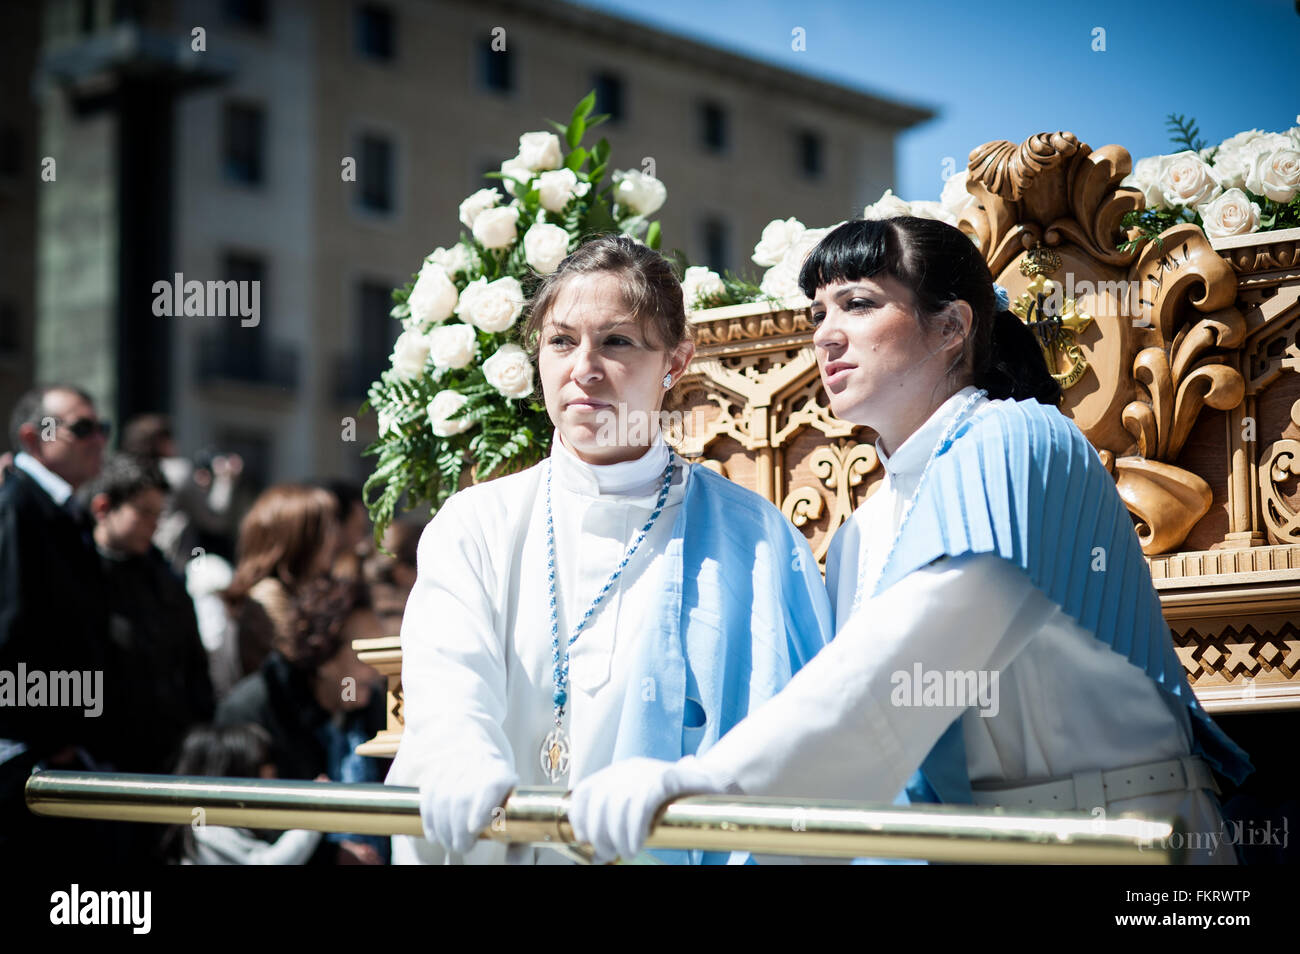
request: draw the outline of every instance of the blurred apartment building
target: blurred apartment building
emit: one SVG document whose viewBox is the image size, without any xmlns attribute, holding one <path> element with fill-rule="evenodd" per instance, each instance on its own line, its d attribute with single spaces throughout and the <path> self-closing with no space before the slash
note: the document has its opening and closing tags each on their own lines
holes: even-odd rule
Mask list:
<svg viewBox="0 0 1300 954">
<path fill-rule="evenodd" d="M 374 434 L 373 416 L 358 418 L 355 441 L 345 440 L 346 418 L 355 417 L 369 382 L 383 369 L 400 326 L 388 316 L 390 288 L 407 280 L 432 248 L 458 239 L 457 204 L 517 149 L 518 135 L 566 118 L 574 102 L 595 88 L 616 168 L 641 168 L 648 157 L 670 193 L 660 214 L 666 250 L 681 248 L 693 263 L 756 273 L 748 256 L 768 220 L 792 215 L 819 226 L 850 217 L 894 183 L 895 137 L 931 112 L 819 80 L 585 8 L 540 0 L 51 0 L 5 6 L 0 107 L 0 231 L 7 254 L 0 263 L 0 396 L 5 412 L 32 381 L 69 380 L 86 385 L 116 422 L 146 410 L 171 412 L 182 446 L 242 452 L 256 481 L 267 482 L 327 474 L 360 478 L 369 467 L 360 453 Z M 260 314 L 255 327 L 236 317 L 158 317 L 153 311 L 155 281 L 260 281 Z M 355 160 L 355 182 L 341 175 L 347 158 Z"/>
</svg>

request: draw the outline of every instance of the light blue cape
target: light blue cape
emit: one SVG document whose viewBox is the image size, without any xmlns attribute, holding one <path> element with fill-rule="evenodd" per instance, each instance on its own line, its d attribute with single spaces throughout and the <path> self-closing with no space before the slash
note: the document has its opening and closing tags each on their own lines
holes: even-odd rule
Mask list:
<svg viewBox="0 0 1300 954">
<path fill-rule="evenodd" d="M 935 459 L 893 555 L 882 571 L 876 593 L 938 558 L 993 552 L 1021 567 L 1036 587 L 1097 638 L 1145 672 L 1176 711 L 1185 706 L 1191 720 L 1194 752 L 1236 783 L 1253 771 L 1246 753 L 1222 732 L 1196 700 L 1176 652 L 1129 514 L 1096 451 L 1076 426 L 1055 408 L 1030 400 L 999 402 L 999 409 L 967 420 Z M 906 789 L 912 800 L 971 803 L 972 796 L 959 717 L 937 742 Z"/>
<path fill-rule="evenodd" d="M 803 535 L 768 501 L 702 466 L 694 466 L 665 556 L 661 611 L 647 623 L 628 682 L 615 742 L 614 758 L 647 757 L 674 761 L 685 755 L 702 753 L 757 706 L 774 696 L 833 636 L 831 606 L 815 560 Z M 662 861 L 715 863 L 727 861 L 727 854 L 695 852 L 654 852 Z"/>
</svg>

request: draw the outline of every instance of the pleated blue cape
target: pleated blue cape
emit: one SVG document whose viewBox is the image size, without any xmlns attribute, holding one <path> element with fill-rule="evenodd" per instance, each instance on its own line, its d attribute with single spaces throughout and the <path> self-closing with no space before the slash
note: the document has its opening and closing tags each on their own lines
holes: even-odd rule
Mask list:
<svg viewBox="0 0 1300 954">
<path fill-rule="evenodd" d="M 1246 753 L 1222 732 L 1196 700 L 1177 654 L 1128 510 L 1092 445 L 1067 416 L 1034 400 L 996 402 L 998 409 L 972 418 L 959 428 L 932 465 L 899 543 L 883 570 L 875 593 L 939 558 L 993 552 L 1021 567 L 1036 587 L 1097 638 L 1145 672 L 1168 700 L 1187 709 L 1193 730 L 1193 750 L 1226 777 L 1238 783 L 1253 770 Z M 959 719 L 951 723 L 906 789 L 912 800 L 969 803 L 973 801 Z"/>
<path fill-rule="evenodd" d="M 666 553 L 660 612 L 646 622 L 620 714 L 613 758 L 648 757 L 674 761 L 685 755 L 702 753 L 757 706 L 774 696 L 833 636 L 831 606 L 815 560 L 803 535 L 768 501 L 704 467 L 694 465 Z M 723 863 L 730 857 L 725 853 L 653 852 L 661 860 L 678 863 Z"/>
</svg>

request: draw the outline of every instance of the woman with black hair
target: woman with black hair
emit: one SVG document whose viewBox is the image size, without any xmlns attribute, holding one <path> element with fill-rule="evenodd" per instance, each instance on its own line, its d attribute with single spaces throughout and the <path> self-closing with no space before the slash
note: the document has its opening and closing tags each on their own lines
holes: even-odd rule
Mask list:
<svg viewBox="0 0 1300 954">
<path fill-rule="evenodd" d="M 603 858 L 634 855 L 664 800 L 700 791 L 888 802 L 902 791 L 912 800 L 1111 815 L 1123 812 L 1182 817 L 1203 848 L 1188 860 L 1230 862 L 1212 769 L 1237 782 L 1250 772 L 1249 760 L 1196 703 L 1172 641 L 1126 508 L 1093 447 L 1056 405 L 1061 395 L 1029 328 L 1005 308 L 980 253 L 960 231 L 931 219 L 899 218 L 845 223 L 823 239 L 804 263 L 799 279 L 816 327 L 813 342 L 831 408 L 838 417 L 873 429 L 885 480 L 836 535 L 828 554 L 827 581 L 835 607 L 837 636 L 789 685 L 699 758 L 673 763 L 638 760 L 617 764 L 577 786 L 569 812 L 574 832 Z"/>
</svg>

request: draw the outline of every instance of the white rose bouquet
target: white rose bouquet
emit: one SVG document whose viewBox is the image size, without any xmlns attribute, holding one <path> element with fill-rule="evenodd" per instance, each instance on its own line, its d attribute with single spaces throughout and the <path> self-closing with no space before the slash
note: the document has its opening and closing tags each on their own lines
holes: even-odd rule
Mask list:
<svg viewBox="0 0 1300 954">
<path fill-rule="evenodd" d="M 1146 240 L 1157 240 L 1166 229 L 1185 222 L 1199 225 L 1211 239 L 1300 226 L 1300 126 L 1279 134 L 1254 129 L 1238 132 L 1211 149 L 1200 137 L 1195 121 L 1173 113 L 1166 119 L 1172 141 L 1183 150 L 1170 154 L 1139 159 L 1121 185 L 1142 191 L 1145 208 L 1125 214 L 1121 224 L 1129 230 L 1130 239 L 1120 248 L 1127 250 Z"/>
<path fill-rule="evenodd" d="M 586 133 L 608 117 L 593 116 L 594 92 L 577 104 L 567 125 L 552 123 L 556 131 L 527 132 L 520 137 L 518 152 L 487 177 L 500 180 L 502 189 L 480 188 L 459 204 L 460 239 L 453 245 L 432 250 L 412 282 L 394 291 L 392 317 L 402 322 L 389 367 L 370 388 L 361 412 L 374 411 L 379 423 L 377 440 L 364 451 L 378 460 L 363 489 L 379 541 L 400 503 L 408 508 L 428 501 L 435 509 L 458 488 L 469 464 L 477 480 L 538 461 L 549 449 L 552 426 L 535 388 L 533 364 L 519 337 L 526 302 L 534 287 L 589 235 L 622 231 L 657 249 L 660 241 L 659 224 L 648 219 L 667 199 L 663 182 L 639 172 L 610 173 L 610 146 L 604 138 L 588 149 L 581 144 Z M 692 285 L 701 296 L 716 295 L 719 283 L 697 272 Z"/>
</svg>

